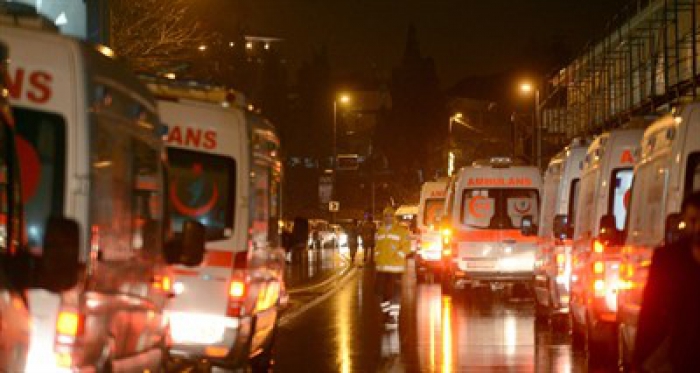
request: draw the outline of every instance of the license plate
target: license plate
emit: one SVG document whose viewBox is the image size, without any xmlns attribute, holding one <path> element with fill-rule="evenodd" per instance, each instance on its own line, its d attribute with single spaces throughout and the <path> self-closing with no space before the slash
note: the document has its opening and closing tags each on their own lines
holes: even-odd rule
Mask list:
<svg viewBox="0 0 700 373">
<path fill-rule="evenodd" d="M 182 314 L 171 316 L 170 323 L 172 339 L 176 342 L 184 343 L 209 344 L 220 342 L 223 338 L 225 326 L 223 323 L 217 322 L 212 318 L 200 316 L 200 317 Z"/>
<path fill-rule="evenodd" d="M 495 266 L 495 262 L 491 261 L 467 261 L 467 267 L 470 268 L 494 268 Z"/>
</svg>

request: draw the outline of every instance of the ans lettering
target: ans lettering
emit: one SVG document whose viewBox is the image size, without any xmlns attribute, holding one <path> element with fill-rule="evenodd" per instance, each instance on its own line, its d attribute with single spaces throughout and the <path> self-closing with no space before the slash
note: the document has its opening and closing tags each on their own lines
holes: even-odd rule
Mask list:
<svg viewBox="0 0 700 373">
<path fill-rule="evenodd" d="M 512 177 L 510 178 L 472 178 L 468 179 L 467 186 L 531 186 L 533 181 L 529 178 L 522 178 Z"/>
<path fill-rule="evenodd" d="M 18 68 L 13 71 L 9 71 L 6 77 L 8 91 L 11 98 L 18 101 L 27 101 L 36 104 L 46 104 L 52 97 L 53 91 L 52 89 L 53 77 L 50 73 L 43 71 L 28 71 L 23 68 Z"/>
<path fill-rule="evenodd" d="M 192 128 L 175 126 L 170 129 L 167 136 L 167 143 L 196 148 L 201 148 L 209 150 L 214 149 L 217 145 L 217 135 L 215 131 Z"/>
</svg>

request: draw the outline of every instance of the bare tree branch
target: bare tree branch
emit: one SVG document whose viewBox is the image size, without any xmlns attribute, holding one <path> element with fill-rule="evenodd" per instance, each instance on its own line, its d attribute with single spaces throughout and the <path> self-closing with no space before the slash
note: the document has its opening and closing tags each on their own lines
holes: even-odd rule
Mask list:
<svg viewBox="0 0 700 373">
<path fill-rule="evenodd" d="M 111 32 L 113 48 L 117 54 L 123 57 L 135 71 L 151 73 L 161 72 L 173 69 L 183 64 L 198 58 L 197 49 L 199 45 L 207 43 L 207 38 L 202 31 L 199 23 L 188 16 L 186 10 L 188 0 L 111 0 Z"/>
</svg>

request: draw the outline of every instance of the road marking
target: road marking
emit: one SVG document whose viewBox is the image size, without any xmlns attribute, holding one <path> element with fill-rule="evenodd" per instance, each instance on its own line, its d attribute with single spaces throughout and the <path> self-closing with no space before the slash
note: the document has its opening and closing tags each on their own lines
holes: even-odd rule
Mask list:
<svg viewBox="0 0 700 373">
<path fill-rule="evenodd" d="M 282 327 L 290 323 L 299 316 L 313 307 L 321 303 L 337 292 L 345 286 L 350 279 L 354 278 L 358 271 L 355 267 L 352 267 L 346 274 L 337 284 L 333 289 L 316 298 L 310 302 L 303 305 L 297 309 L 293 311 L 282 316 L 279 320 L 278 326 Z M 337 279 L 334 276 L 332 279 L 333 280 Z"/>
<path fill-rule="evenodd" d="M 334 275 L 323 281 L 321 283 L 315 284 L 300 288 L 295 288 L 286 292 L 290 295 L 299 293 L 311 291 L 315 289 L 324 287 L 342 277 L 352 269 L 348 264 L 348 260 L 342 255 L 340 255 L 341 259 L 346 262 L 344 268 L 336 275 Z"/>
</svg>

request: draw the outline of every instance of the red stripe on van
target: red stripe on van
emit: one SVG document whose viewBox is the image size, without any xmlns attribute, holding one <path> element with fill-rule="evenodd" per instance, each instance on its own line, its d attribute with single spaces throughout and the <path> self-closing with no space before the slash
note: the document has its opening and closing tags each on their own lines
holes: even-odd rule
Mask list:
<svg viewBox="0 0 700 373">
<path fill-rule="evenodd" d="M 233 252 L 227 251 L 214 250 L 208 249 L 205 256 L 204 265 L 210 267 L 219 267 L 232 268 L 233 264 Z"/>
<path fill-rule="evenodd" d="M 194 270 L 190 270 L 184 269 L 175 268 L 174 270 L 173 268 L 173 273 L 177 275 L 186 276 L 196 276 L 199 274 L 198 272 Z"/>
<path fill-rule="evenodd" d="M 537 242 L 537 236 L 523 236 L 519 230 L 477 230 L 473 231 L 458 231 L 455 236 L 454 241 L 459 242 L 496 242 L 506 240 L 514 240 L 518 242 L 535 243 Z"/>
</svg>

